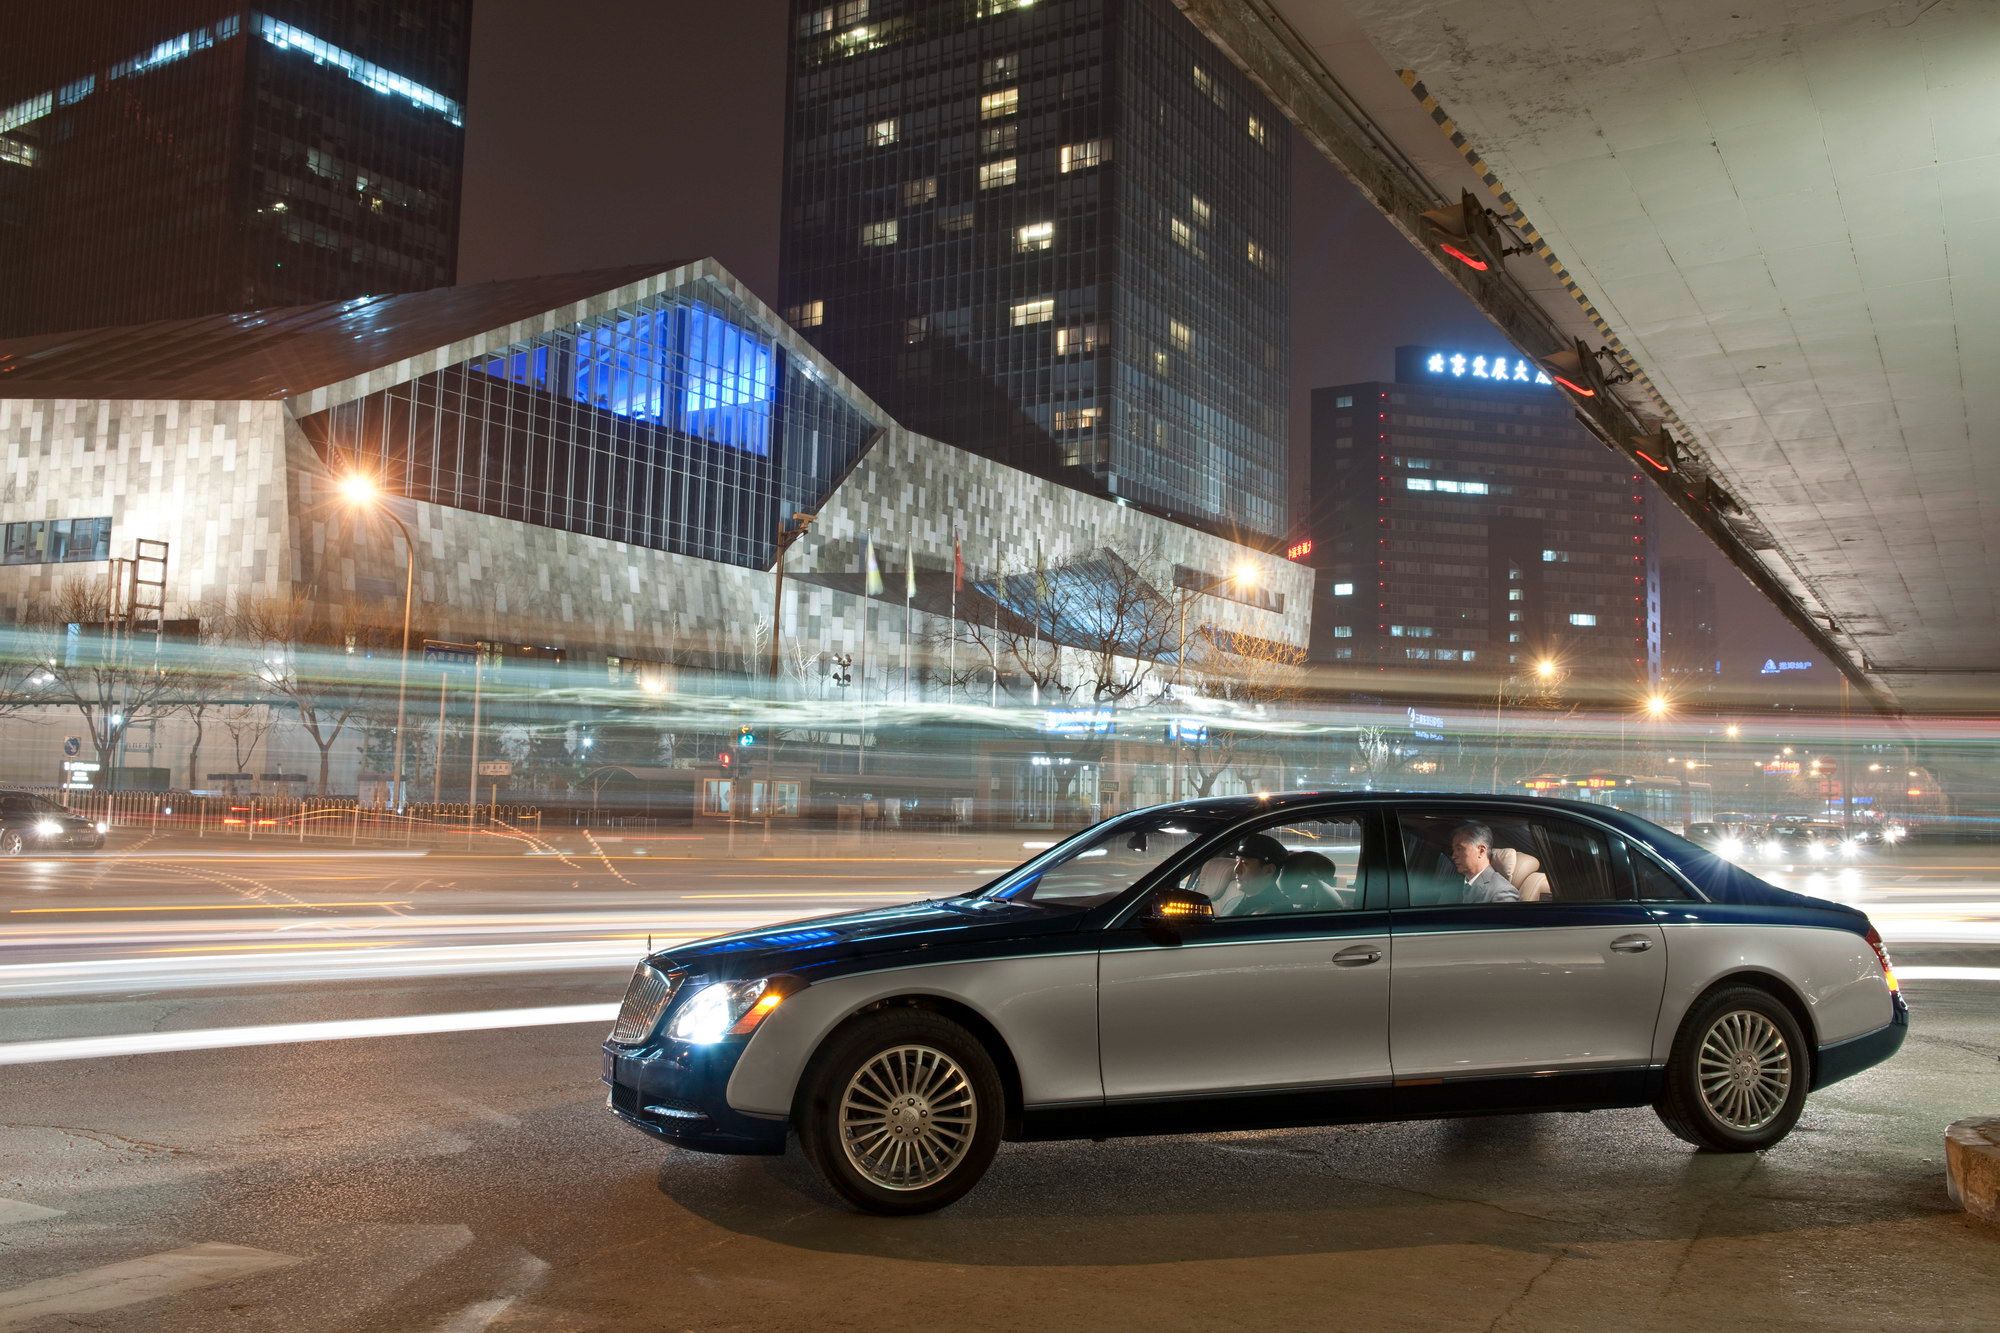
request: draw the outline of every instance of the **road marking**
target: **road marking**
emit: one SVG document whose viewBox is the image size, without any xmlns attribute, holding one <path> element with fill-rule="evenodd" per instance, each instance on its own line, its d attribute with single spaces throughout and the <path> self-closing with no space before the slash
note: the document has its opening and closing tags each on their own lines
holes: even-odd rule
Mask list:
<svg viewBox="0 0 2000 1333">
<path fill-rule="evenodd" d="M 10 914 L 72 914 L 219 911 L 282 910 L 411 906 L 411 900 L 370 900 L 356 901 L 276 903 L 268 902 L 198 905 L 118 906 L 55 907 L 45 908 L 9 908 Z"/>
<path fill-rule="evenodd" d="M 147 1302 L 298 1263 L 298 1258 L 250 1247 L 218 1243 L 203 1243 L 130 1261 L 107 1265 L 0 1291 L 0 1329 L 17 1327 L 40 1318 L 88 1315 Z"/>
<path fill-rule="evenodd" d="M 245 944 L 241 945 L 209 944 L 194 946 L 176 946 L 151 949 L 147 953 L 160 954 L 276 953 L 309 950 L 353 949 L 376 949 L 390 947 L 409 947 L 412 942 L 405 940 L 379 940 L 369 939 L 354 941 L 328 941 Z"/>
<path fill-rule="evenodd" d="M 820 892 L 792 890 L 793 891 L 687 893 L 681 894 L 679 901 L 742 900 L 758 900 L 781 901 L 830 898 L 846 900 L 875 899 L 897 902 L 910 902 L 916 890 L 904 892 L 830 891 Z"/>
<path fill-rule="evenodd" d="M 165 851 L 153 852 L 141 850 L 33 856 L 36 861 L 122 861 L 147 862 L 197 860 L 330 860 L 423 858 L 433 854 L 430 850 L 386 850 L 352 849 L 299 851 L 291 850 L 261 850 L 247 848 L 241 851 L 223 850 Z"/>
<path fill-rule="evenodd" d="M 400 1016 L 109 1036 L 0 1043 L 0 1065 L 19 1064 L 309 1042 L 605 1022 L 616 1019 L 620 1006 L 616 1003 Z"/>
<path fill-rule="evenodd" d="M 1941 980 L 2000 981 L 2000 967 L 1947 966 L 1943 965 L 1919 965 L 1909 966 L 1897 964 L 1895 970 L 1899 980 Z"/>
<path fill-rule="evenodd" d="M 61 1215 L 64 1210 L 53 1209 L 23 1201 L 0 1198 L 0 1225 L 7 1225 Z"/>
</svg>

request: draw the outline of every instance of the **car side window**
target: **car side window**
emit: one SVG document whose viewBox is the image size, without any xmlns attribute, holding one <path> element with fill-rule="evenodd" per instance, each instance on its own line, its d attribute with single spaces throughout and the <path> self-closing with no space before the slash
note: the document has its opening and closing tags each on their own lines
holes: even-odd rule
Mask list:
<svg viewBox="0 0 2000 1333">
<path fill-rule="evenodd" d="M 30 798 L 23 796 L 0 797 L 0 814 L 9 817 L 25 817 L 35 813 L 35 809 Z"/>
<path fill-rule="evenodd" d="M 1288 822 L 1234 837 L 1189 873 L 1181 886 L 1209 897 L 1217 919 L 1351 911 L 1361 908 L 1365 894 L 1361 878 L 1362 827 L 1355 818 L 1336 817 Z"/>
<path fill-rule="evenodd" d="M 1454 811 L 1439 809 L 1399 815 L 1411 907 L 1481 904 L 1523 904 L 1605 902 L 1629 898 L 1614 875 L 1606 837 L 1596 830 L 1563 818 L 1483 810 Z"/>
<path fill-rule="evenodd" d="M 1632 867 L 1638 899 L 1642 901 L 1691 901 L 1693 896 L 1680 880 L 1658 864 L 1638 846 L 1627 843 L 1627 855 Z"/>
</svg>

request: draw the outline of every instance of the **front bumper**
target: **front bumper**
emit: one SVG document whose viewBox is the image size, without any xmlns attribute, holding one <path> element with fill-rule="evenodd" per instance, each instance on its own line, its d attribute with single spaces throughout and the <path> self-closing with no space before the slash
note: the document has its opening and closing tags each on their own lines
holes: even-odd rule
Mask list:
<svg viewBox="0 0 2000 1333">
<path fill-rule="evenodd" d="M 728 1154 L 775 1155 L 784 1152 L 787 1124 L 784 1119 L 746 1115 L 728 1106 L 725 1094 L 729 1078 L 749 1039 L 739 1039 L 701 1046 L 661 1039 L 643 1047 L 630 1048 L 607 1042 L 603 1047 L 602 1079 L 608 1086 L 607 1107 L 624 1122 L 652 1136 L 694 1150 Z"/>
<path fill-rule="evenodd" d="M 1892 1019 L 1890 1023 L 1870 1032 L 1819 1047 L 1815 1053 L 1812 1090 L 1817 1090 L 1888 1060 L 1900 1050 L 1909 1030 L 1910 1010 L 1900 992 L 1892 993 Z"/>
</svg>

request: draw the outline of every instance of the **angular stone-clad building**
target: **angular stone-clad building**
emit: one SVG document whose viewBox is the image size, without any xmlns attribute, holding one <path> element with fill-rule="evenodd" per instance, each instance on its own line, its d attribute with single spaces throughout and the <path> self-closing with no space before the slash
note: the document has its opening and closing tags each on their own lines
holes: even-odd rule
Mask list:
<svg viewBox="0 0 2000 1333">
<path fill-rule="evenodd" d="M 1057 484 L 904 430 L 712 259 L 689 264 L 564 275 L 0 343 L 0 620 L 17 617 L 76 577 L 100 578 L 142 540 L 167 543 L 167 615 L 198 615 L 250 596 L 305 595 L 332 605 L 400 603 L 405 560 L 394 526 L 360 517 L 339 503 L 336 480 L 357 469 L 378 479 L 415 539 L 416 620 L 426 636 L 560 647 L 574 660 L 688 661 L 690 649 L 738 658 L 769 626 L 777 532 L 798 512 L 817 519 L 786 557 L 785 640 L 849 654 L 871 633 L 876 663 L 901 652 L 908 561 L 926 589 L 915 604 L 935 619 L 957 557 L 975 588 L 1041 554 L 1051 566 L 1108 551 L 1149 551 L 1183 591 L 1206 587 L 1247 560 L 1259 568 L 1256 590 L 1204 596 L 1199 624 L 1303 645 L 1311 571 L 1264 553 Z M 887 585 L 871 599 L 863 569 L 871 542 Z"/>
</svg>

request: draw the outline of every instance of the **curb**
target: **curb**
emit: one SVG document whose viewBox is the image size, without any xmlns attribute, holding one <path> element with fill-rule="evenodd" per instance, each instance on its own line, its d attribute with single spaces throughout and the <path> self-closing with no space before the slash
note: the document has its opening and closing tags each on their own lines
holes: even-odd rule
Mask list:
<svg viewBox="0 0 2000 1333">
<path fill-rule="evenodd" d="M 1962 1119 L 1947 1127 L 1945 1137 L 1947 1188 L 1951 1200 L 1969 1214 L 1989 1222 L 2000 1223 L 2000 1116 Z"/>
</svg>

